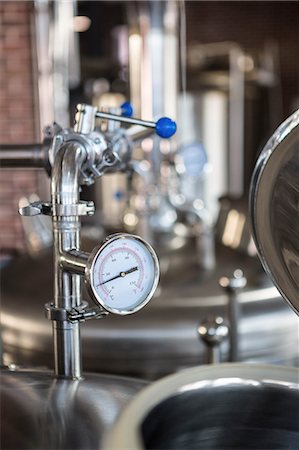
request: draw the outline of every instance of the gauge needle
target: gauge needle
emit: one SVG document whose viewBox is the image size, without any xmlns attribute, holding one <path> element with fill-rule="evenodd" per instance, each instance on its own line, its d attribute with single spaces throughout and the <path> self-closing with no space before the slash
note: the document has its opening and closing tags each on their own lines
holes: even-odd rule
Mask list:
<svg viewBox="0 0 299 450">
<path fill-rule="evenodd" d="M 125 277 L 126 275 L 138 270 L 138 269 L 137 265 L 136 267 L 131 267 L 133 268 L 126 270 L 128 271 L 123 271 L 121 272 L 117 275 L 99 284 L 98 286 L 106 283 L 121 277 Z"/>
</svg>

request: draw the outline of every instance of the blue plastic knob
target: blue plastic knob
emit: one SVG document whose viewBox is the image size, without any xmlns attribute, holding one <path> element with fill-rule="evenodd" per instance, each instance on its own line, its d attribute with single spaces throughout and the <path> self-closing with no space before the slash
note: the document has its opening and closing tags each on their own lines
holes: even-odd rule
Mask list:
<svg viewBox="0 0 299 450">
<path fill-rule="evenodd" d="M 156 132 L 160 137 L 165 138 L 169 138 L 174 135 L 177 129 L 176 123 L 171 119 L 167 117 L 161 117 L 156 123 Z"/>
<path fill-rule="evenodd" d="M 133 109 L 132 105 L 128 102 L 124 102 L 121 106 L 122 115 L 125 117 L 132 117 L 133 113 Z"/>
</svg>

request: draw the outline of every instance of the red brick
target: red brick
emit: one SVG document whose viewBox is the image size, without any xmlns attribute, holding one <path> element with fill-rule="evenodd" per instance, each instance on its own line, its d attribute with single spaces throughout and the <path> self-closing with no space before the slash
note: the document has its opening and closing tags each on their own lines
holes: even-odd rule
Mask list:
<svg viewBox="0 0 299 450">
<path fill-rule="evenodd" d="M 2 8 L 6 11 L 13 14 L 14 13 L 25 13 L 27 14 L 31 7 L 29 2 L 26 0 L 19 0 L 11 1 L 5 0 L 1 2 L 1 4 Z"/>
<path fill-rule="evenodd" d="M 33 1 L 6 1 L 0 0 L 1 27 L 0 34 L 0 129 L 1 141 L 12 144 L 30 143 L 35 141 L 35 128 L 34 93 L 31 53 L 31 14 L 33 10 Z M 8 251 L 14 249 L 18 251 L 24 249 L 22 224 L 17 211 L 20 197 L 36 192 L 37 180 L 37 172 L 33 170 L 18 170 L 1 168 L 0 173 L 0 246 Z"/>
</svg>

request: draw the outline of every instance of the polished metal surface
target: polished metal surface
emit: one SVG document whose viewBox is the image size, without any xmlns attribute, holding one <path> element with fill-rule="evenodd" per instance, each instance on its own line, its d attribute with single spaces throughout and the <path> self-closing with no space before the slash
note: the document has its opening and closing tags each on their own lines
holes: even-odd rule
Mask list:
<svg viewBox="0 0 299 450">
<path fill-rule="evenodd" d="M 299 238 L 298 215 L 299 187 L 299 109 L 287 119 L 276 131 L 265 146 L 257 162 L 252 180 L 250 197 L 253 235 L 264 267 L 283 296 L 294 310 L 299 314 L 299 299 L 298 295 L 299 283 Z"/>
<path fill-rule="evenodd" d="M 250 361 L 294 365 L 298 362 L 298 318 L 285 303 L 277 291 L 265 278 L 259 262 L 226 248 L 218 248 L 217 253 L 217 266 L 211 274 L 200 273 L 191 255 L 196 259 L 192 245 L 164 254 L 158 251 L 162 273 L 160 286 L 156 295 L 149 305 L 133 317 L 118 317 L 110 315 L 103 320 L 83 322 L 81 329 L 83 352 L 83 370 L 134 375 L 153 379 L 178 370 L 206 362 L 206 345 L 198 340 L 197 328 L 200 322 L 207 316 L 227 318 L 228 296 L 218 285 L 219 278 L 225 275 L 230 276 L 236 267 L 246 270 L 247 286 L 239 295 L 241 311 L 239 353 L 240 361 Z M 53 299 L 52 257 L 49 253 L 36 259 L 25 257 L 16 260 L 2 270 L 1 317 L 5 361 L 19 364 L 52 366 L 53 353 L 51 328 L 50 324 L 44 317 L 43 304 Z M 227 361 L 229 348 L 227 339 L 222 345 L 221 351 L 222 361 Z M 95 245 L 94 241 L 84 239 L 81 248 L 88 253 Z"/>
<path fill-rule="evenodd" d="M 104 442 L 104 449 L 205 449 L 298 449 L 299 433 L 299 370 L 272 366 L 229 364 L 190 369 L 155 382 L 140 392 L 124 410 Z"/>
<path fill-rule="evenodd" d="M 241 316 L 241 309 L 239 299 L 239 291 L 245 287 L 247 283 L 247 280 L 244 275 L 242 270 L 236 269 L 231 277 L 221 277 L 219 281 L 220 286 L 227 292 L 228 298 L 228 318 L 230 326 L 229 340 L 230 344 L 229 351 L 229 362 L 237 362 L 239 359 L 239 343 L 240 339 L 239 332 L 239 328 Z"/>
<path fill-rule="evenodd" d="M 1 412 L 0 418 L 1 428 L 1 449 L 39 449 L 51 449 L 55 450 L 70 449 L 101 449 L 103 434 L 111 427 L 120 411 L 145 384 L 141 381 L 127 378 L 90 374 L 85 374 L 83 380 L 70 380 L 54 379 L 51 372 L 38 370 L 14 370 L 2 369 L 0 374 Z"/>
<path fill-rule="evenodd" d="M 53 212 L 53 221 L 54 287 L 53 307 L 59 309 L 69 311 L 76 307 L 80 307 L 82 302 L 82 278 L 78 275 L 65 271 L 60 262 L 60 254 L 72 250 L 80 250 L 80 219 L 78 215 L 59 215 L 56 208 L 61 205 L 77 205 L 80 199 L 79 188 L 79 182 L 80 170 L 87 156 L 85 148 L 76 141 L 61 148 L 55 157 L 51 180 L 51 193 Z M 81 378 L 81 356 L 80 323 L 66 320 L 53 320 L 54 356 L 54 366 L 56 376 L 62 376 L 68 378 Z"/>
</svg>

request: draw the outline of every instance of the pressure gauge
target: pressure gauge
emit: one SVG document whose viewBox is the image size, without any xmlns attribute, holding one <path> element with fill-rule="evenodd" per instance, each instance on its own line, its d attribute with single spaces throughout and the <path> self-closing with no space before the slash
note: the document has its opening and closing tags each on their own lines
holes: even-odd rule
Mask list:
<svg viewBox="0 0 299 450">
<path fill-rule="evenodd" d="M 109 312 L 122 315 L 131 314 L 139 310 L 149 302 L 153 295 L 157 287 L 159 280 L 159 265 L 157 255 L 151 246 L 145 241 L 138 236 L 122 233 L 109 236 L 100 247 L 96 248 L 91 254 L 87 263 L 86 272 L 86 281 L 88 289 L 94 301 L 99 305 Z"/>
</svg>

